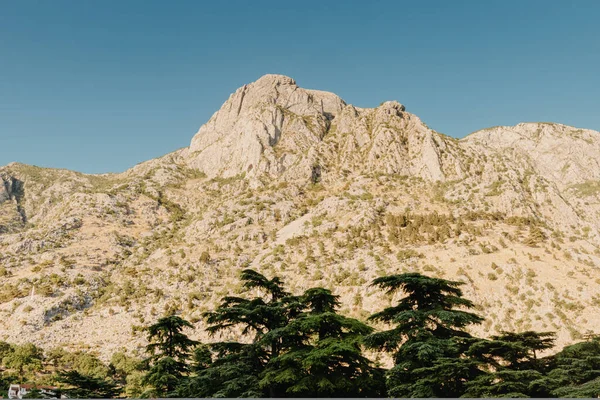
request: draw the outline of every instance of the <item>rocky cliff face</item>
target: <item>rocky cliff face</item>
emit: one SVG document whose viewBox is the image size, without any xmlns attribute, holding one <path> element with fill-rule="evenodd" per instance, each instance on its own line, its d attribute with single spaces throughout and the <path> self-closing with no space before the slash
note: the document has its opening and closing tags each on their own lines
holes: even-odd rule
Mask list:
<svg viewBox="0 0 600 400">
<path fill-rule="evenodd" d="M 600 179 L 600 138 L 598 132 L 585 129 L 580 129 L 555 123 L 522 123 L 512 127 L 495 127 L 476 132 L 464 139 L 463 143 L 505 155 L 513 159 L 516 163 L 529 165 L 538 174 L 558 185 L 563 189 L 571 185 Z"/>
<path fill-rule="evenodd" d="M 307 152 L 321 141 L 331 125 L 331 120 L 346 106 L 340 98 L 330 93 L 306 90 L 298 87 L 293 79 L 276 75 L 266 75 L 257 81 L 238 89 L 198 132 L 194 137 L 189 148 L 188 162 L 191 167 L 199 169 L 211 177 L 219 176 L 228 177 L 244 174 L 251 176 L 258 176 L 262 174 L 281 175 L 304 161 Z M 302 176 L 301 168 L 295 168 L 295 173 Z"/>
<path fill-rule="evenodd" d="M 230 177 L 243 174 L 252 177 L 264 176 L 277 177 L 282 176 L 289 180 L 311 178 L 316 171 L 335 176 L 344 171 L 395 173 L 420 176 L 432 180 L 440 180 L 461 175 L 461 169 L 451 152 L 442 157 L 449 147 L 444 138 L 429 129 L 415 116 L 406 112 L 403 105 L 392 101 L 386 102 L 376 109 L 361 109 L 347 104 L 333 93 L 299 88 L 293 79 L 278 75 L 266 75 L 255 82 L 238 89 L 198 132 L 193 138 L 186 158 L 189 166 L 201 170 L 210 177 Z"/>
<path fill-rule="evenodd" d="M 197 133 L 188 148 L 146 162 L 120 174 L 94 175 L 15 164 L 0 168 L 0 315 L 5 323 L 0 329 L 0 340 L 15 342 L 32 341 L 44 346 L 92 347 L 106 357 L 121 347 L 140 352 L 146 338 L 137 329 L 173 309 L 197 324 L 196 336 L 205 339 L 200 314 L 213 306 L 224 294 L 242 292 L 237 279 L 240 270 L 249 266 L 285 279 L 294 293 L 317 284 L 340 293 L 346 313 L 362 318 L 388 304 L 390 299 L 367 286 L 377 276 L 412 270 L 467 282 L 466 291 L 486 320 L 477 333 L 492 334 L 502 330 L 557 330 L 560 344 L 576 340 L 588 331 L 598 331 L 600 310 L 600 133 L 546 122 L 485 129 L 458 140 L 436 133 L 394 100 L 371 109 L 351 106 L 334 94 L 300 88 L 292 78 L 270 74 L 237 90 Z"/>
</svg>

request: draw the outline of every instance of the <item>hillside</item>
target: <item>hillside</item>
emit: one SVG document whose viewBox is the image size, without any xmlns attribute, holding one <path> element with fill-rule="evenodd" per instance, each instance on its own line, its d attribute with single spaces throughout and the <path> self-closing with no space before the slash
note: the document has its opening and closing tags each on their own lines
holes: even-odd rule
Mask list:
<svg viewBox="0 0 600 400">
<path fill-rule="evenodd" d="M 589 331 L 600 332 L 600 132 L 550 123 L 530 123 L 484 129 L 459 140 L 435 132 L 398 102 L 388 101 L 373 109 L 351 106 L 334 94 L 298 87 L 292 78 L 270 74 L 237 90 L 194 136 L 189 147 L 139 165 L 120 174 L 91 175 L 13 163 L 0 168 L 0 314 L 5 322 L 0 329 L 0 339 L 13 343 L 33 342 L 46 348 L 94 349 L 106 358 L 120 348 L 138 352 L 146 341 L 138 328 L 152 322 L 168 310 L 179 310 L 183 317 L 196 323 L 196 336 L 204 338 L 202 314 L 227 293 L 241 291 L 238 272 L 249 265 L 270 276 L 279 275 L 297 292 L 319 284 L 342 296 L 343 313 L 362 318 L 392 301 L 368 285 L 377 276 L 409 270 L 466 282 L 465 295 L 477 304 L 486 321 L 476 332 L 484 335 L 506 330 L 557 330 L 559 346 L 573 342 Z"/>
</svg>

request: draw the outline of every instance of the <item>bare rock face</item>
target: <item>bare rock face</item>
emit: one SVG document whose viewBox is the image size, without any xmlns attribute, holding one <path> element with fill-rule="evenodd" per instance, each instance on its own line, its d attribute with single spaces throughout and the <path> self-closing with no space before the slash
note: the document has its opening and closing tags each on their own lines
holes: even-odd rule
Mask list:
<svg viewBox="0 0 600 400">
<path fill-rule="evenodd" d="M 11 198 L 12 185 L 11 184 L 12 182 L 2 177 L 0 181 L 0 203 L 1 203 Z"/>
<path fill-rule="evenodd" d="M 511 127 L 495 127 L 476 132 L 463 139 L 463 143 L 476 146 L 485 150 L 503 153 L 522 163 L 526 163 L 539 174 L 563 188 L 574 184 L 600 180 L 600 133 L 592 130 L 581 129 L 554 123 L 522 123 Z"/>
<path fill-rule="evenodd" d="M 11 176 L 7 174 L 0 174 L 0 203 L 13 199 L 17 193 L 20 189 L 22 183 L 17 180 Z"/>
<path fill-rule="evenodd" d="M 432 180 L 444 180 L 447 174 L 456 175 L 458 170 L 453 159 L 445 163 L 440 154 L 447 148 L 445 140 L 425 126 L 417 117 L 406 112 L 404 106 L 394 101 L 388 101 L 373 109 L 363 109 L 348 105 L 333 93 L 299 88 L 293 79 L 279 75 L 266 75 L 255 82 L 238 89 L 198 132 L 192 140 L 187 156 L 187 164 L 211 176 L 231 177 L 242 174 L 255 177 L 265 174 L 272 177 L 283 176 L 289 179 L 306 179 L 312 177 L 316 168 L 323 173 L 359 169 L 363 172 L 395 173 L 420 176 Z"/>
<path fill-rule="evenodd" d="M 253 83 L 242 87 L 236 91 L 199 131 L 193 138 L 189 149 L 188 160 L 189 165 L 202 171 L 211 177 L 217 176 L 230 177 L 245 173 L 250 176 L 256 176 L 264 173 L 278 175 L 300 160 L 303 153 L 319 142 L 328 128 L 330 119 L 339 113 L 345 104 L 338 96 L 326 92 L 312 91 L 299 88 L 293 79 L 278 75 L 266 75 Z M 298 154 L 287 153 L 283 155 L 277 155 L 279 148 L 294 146 Z"/>
<path fill-rule="evenodd" d="M 405 107 L 398 102 L 388 101 L 373 109 L 363 109 L 347 106 L 334 126 L 335 132 L 332 138 L 327 139 L 334 144 L 329 154 L 330 164 L 337 165 L 343 170 L 356 171 L 363 173 L 378 173 L 417 176 L 431 181 L 444 180 L 461 174 L 457 159 L 448 146 L 452 139 L 443 137 L 430 129 L 416 116 L 405 111 Z M 441 157 L 446 150 L 447 157 Z"/>
</svg>

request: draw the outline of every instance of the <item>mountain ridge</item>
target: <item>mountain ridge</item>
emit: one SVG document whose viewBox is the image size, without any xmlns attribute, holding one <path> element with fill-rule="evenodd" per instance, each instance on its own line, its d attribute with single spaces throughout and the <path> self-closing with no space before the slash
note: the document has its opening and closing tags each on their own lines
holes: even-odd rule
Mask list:
<svg viewBox="0 0 600 400">
<path fill-rule="evenodd" d="M 345 106 L 357 111 L 362 110 L 372 111 L 384 107 L 388 113 L 395 109 L 402 113 L 406 112 L 405 106 L 394 100 L 382 102 L 378 107 L 370 108 L 357 107 L 347 103 L 337 95 L 330 92 L 299 87 L 294 79 L 285 75 L 273 74 L 266 74 L 254 82 L 238 88 L 200 129 L 191 140 L 190 146 L 178 149 L 155 159 L 144 161 L 122 172 L 118 172 L 91 174 L 84 174 L 93 176 L 114 175 L 120 175 L 139 168 L 139 166 L 162 158 L 184 156 L 186 163 L 192 166 L 198 163 L 190 153 L 201 152 L 199 148 L 203 146 L 197 143 L 202 140 L 203 129 L 214 120 L 226 109 L 231 109 L 233 102 L 238 102 L 235 109 L 236 117 L 238 117 L 248 91 L 252 92 L 254 87 L 258 94 L 253 96 L 255 102 L 257 97 L 264 102 L 273 102 L 277 104 L 279 93 L 276 88 L 280 86 L 293 88 L 292 92 L 297 96 L 302 94 L 311 95 L 317 95 L 318 102 L 324 110 L 320 112 L 334 116 L 342 111 Z M 505 133 L 519 132 L 518 128 L 529 127 L 539 128 L 548 125 L 579 132 L 591 133 L 597 136 L 598 132 L 588 129 L 577 128 L 563 124 L 551 122 L 523 122 L 510 126 L 496 126 L 485 128 L 472 132 L 461 138 L 454 138 L 437 132 L 429 128 L 413 115 L 423 125 L 432 132 L 448 139 L 463 142 L 473 141 L 475 137 L 481 136 L 484 132 L 501 131 Z M 302 111 L 306 111 L 306 104 L 298 102 L 294 104 L 287 104 L 291 109 L 298 108 Z M 5 169 L 18 164 L 27 165 L 17 162 L 12 162 L 0 168 Z M 68 170 L 64 168 L 58 168 L 42 167 L 51 169 Z M 270 98 L 274 93 L 278 95 L 274 98 Z"/>
</svg>

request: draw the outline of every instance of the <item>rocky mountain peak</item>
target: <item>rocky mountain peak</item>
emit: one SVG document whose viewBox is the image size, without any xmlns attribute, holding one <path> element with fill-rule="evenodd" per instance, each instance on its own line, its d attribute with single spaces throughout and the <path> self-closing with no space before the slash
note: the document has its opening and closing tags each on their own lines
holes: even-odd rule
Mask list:
<svg viewBox="0 0 600 400">
<path fill-rule="evenodd" d="M 303 89 L 297 86 L 293 79 L 280 75 L 266 75 L 252 83 L 244 86 L 235 91 L 223 105 L 199 131 L 193 138 L 186 158 L 188 165 L 204 172 L 209 176 L 229 177 L 244 174 L 259 176 L 263 174 L 278 175 L 289 169 L 290 164 L 298 161 L 297 157 L 289 153 L 279 154 L 281 148 L 287 146 L 297 153 L 306 152 L 312 146 L 320 141 L 330 126 L 330 122 L 346 105 L 344 101 L 333 93 Z"/>
<path fill-rule="evenodd" d="M 386 101 L 381 104 L 380 107 L 382 110 L 386 110 L 390 113 L 394 113 L 397 117 L 398 116 L 400 115 L 399 113 L 406 111 L 405 106 L 394 100 L 395 101 Z M 394 111 L 391 111 L 395 109 L 395 114 Z"/>
<path fill-rule="evenodd" d="M 252 85 L 263 87 L 284 85 L 288 85 L 297 86 L 296 81 L 292 78 L 284 75 L 278 74 L 265 74 L 252 84 Z"/>
<path fill-rule="evenodd" d="M 329 92 L 300 88 L 293 79 L 282 75 L 265 75 L 256 81 L 237 89 L 194 137 L 185 156 L 188 165 L 213 177 L 217 176 L 228 177 L 242 175 L 258 178 L 262 176 L 281 177 L 288 179 L 308 179 L 313 177 L 313 170 L 316 165 L 325 173 L 348 171 L 399 173 L 437 180 L 444 179 L 448 168 L 455 174 L 457 166 L 443 166 L 438 147 L 445 146 L 443 139 L 424 125 L 417 117 L 406 112 L 404 106 L 396 101 L 387 101 L 375 108 L 360 108 L 349 105 L 337 95 Z"/>
</svg>

